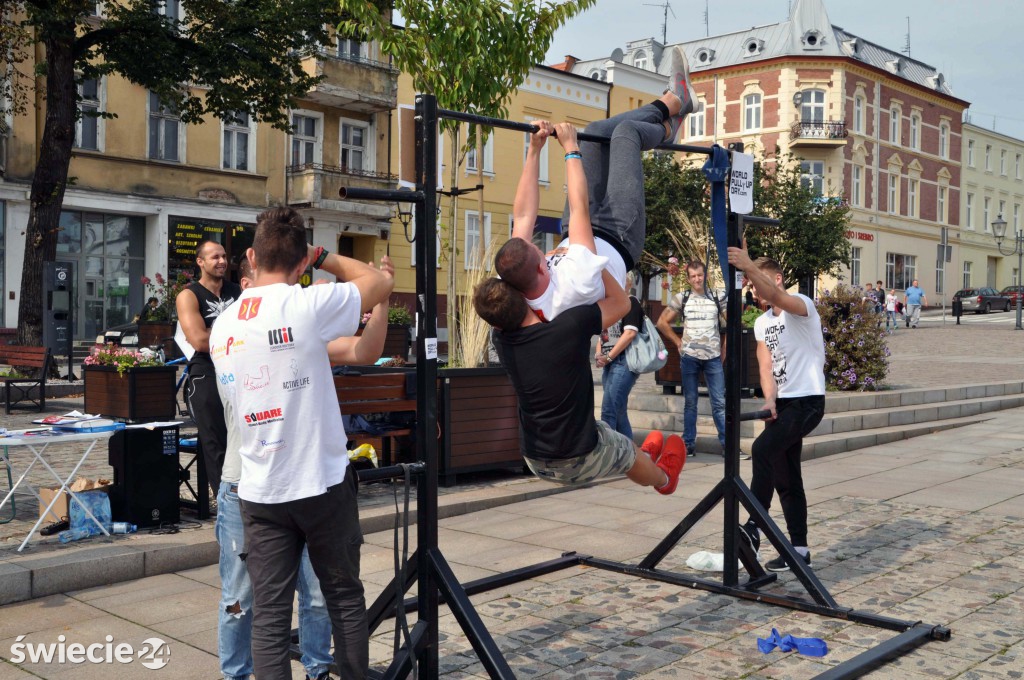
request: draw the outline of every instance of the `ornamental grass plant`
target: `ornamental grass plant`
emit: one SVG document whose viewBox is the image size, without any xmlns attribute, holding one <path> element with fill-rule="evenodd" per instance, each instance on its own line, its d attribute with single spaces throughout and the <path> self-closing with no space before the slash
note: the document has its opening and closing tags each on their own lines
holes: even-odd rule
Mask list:
<svg viewBox="0 0 1024 680">
<path fill-rule="evenodd" d="M 875 312 L 872 304 L 862 301 L 863 293 L 860 289 L 840 284 L 831 291 L 826 290 L 817 300 L 817 309 L 821 319 L 825 345 L 825 377 L 829 389 L 843 391 L 857 391 L 878 390 L 888 371 L 888 359 L 890 352 L 886 343 L 886 333 L 882 322 L 883 316 Z"/>
</svg>

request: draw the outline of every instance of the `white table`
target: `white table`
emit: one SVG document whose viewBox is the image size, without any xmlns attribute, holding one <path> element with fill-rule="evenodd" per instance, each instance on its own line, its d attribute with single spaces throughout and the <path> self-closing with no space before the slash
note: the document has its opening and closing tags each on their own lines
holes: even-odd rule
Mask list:
<svg viewBox="0 0 1024 680">
<path fill-rule="evenodd" d="M 111 430 L 99 432 L 50 434 L 34 433 L 30 431 L 9 431 L 6 436 L 0 437 L 0 445 L 3 449 L 0 455 L 6 463 L 10 465 L 9 447 L 26 447 L 34 457 L 0 503 L 0 509 L 12 498 L 16 490 L 20 486 L 37 462 L 46 468 L 60 485 L 60 489 L 48 505 L 17 550 L 22 551 L 32 536 L 38 529 L 60 496 L 60 491 L 66 491 L 69 495 L 69 507 L 71 499 L 77 499 L 77 495 L 68 487 L 84 462 L 98 443 L 110 438 L 117 430 Z M 87 443 L 79 459 L 65 480 L 45 460 L 46 449 L 52 444 L 64 444 L 73 442 Z M 104 534 L 110 536 L 107 528 L 100 523 L 84 503 L 79 504 L 88 516 Z M 41 504 L 42 500 L 38 493 L 30 484 L 26 486 Z"/>
</svg>

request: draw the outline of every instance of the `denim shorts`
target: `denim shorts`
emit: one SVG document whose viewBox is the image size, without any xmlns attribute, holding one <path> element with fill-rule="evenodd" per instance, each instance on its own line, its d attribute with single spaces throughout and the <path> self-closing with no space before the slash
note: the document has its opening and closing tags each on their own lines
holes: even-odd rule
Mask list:
<svg viewBox="0 0 1024 680">
<path fill-rule="evenodd" d="M 626 474 L 634 465 L 636 458 L 636 447 L 631 439 L 613 430 L 604 421 L 596 421 L 598 438 L 597 446 L 589 453 L 572 458 L 543 460 L 524 457 L 525 463 L 538 478 L 564 485 L 577 485 L 612 476 Z"/>
</svg>

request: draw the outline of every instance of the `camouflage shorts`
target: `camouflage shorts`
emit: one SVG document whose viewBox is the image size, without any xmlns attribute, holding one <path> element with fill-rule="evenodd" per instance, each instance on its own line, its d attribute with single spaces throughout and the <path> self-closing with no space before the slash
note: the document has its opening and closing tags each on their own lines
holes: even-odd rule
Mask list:
<svg viewBox="0 0 1024 680">
<path fill-rule="evenodd" d="M 569 485 L 583 484 L 610 476 L 625 474 L 633 467 L 636 459 L 636 448 L 632 440 L 613 430 L 604 421 L 597 421 L 598 443 L 594 450 L 587 454 L 572 458 L 557 460 L 541 460 L 524 457 L 526 464 L 538 478 L 560 484 Z"/>
</svg>

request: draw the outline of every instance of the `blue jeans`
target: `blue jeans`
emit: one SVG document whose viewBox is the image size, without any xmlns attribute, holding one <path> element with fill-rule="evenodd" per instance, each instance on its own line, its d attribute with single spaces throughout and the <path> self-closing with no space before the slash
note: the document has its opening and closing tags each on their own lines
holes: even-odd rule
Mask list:
<svg viewBox="0 0 1024 680">
<path fill-rule="evenodd" d="M 898 326 L 897 315 L 894 310 L 887 310 L 886 315 L 886 329 L 890 328 L 890 322 L 894 331 Z"/>
<path fill-rule="evenodd" d="M 611 429 L 624 435 L 632 441 L 633 435 L 632 429 L 628 419 L 628 397 L 639 376 L 628 369 L 625 354 L 621 354 L 603 368 L 602 377 L 603 397 L 601 409 L 601 420 L 607 424 Z"/>
<path fill-rule="evenodd" d="M 217 499 L 216 538 L 220 546 L 219 568 L 221 581 L 221 596 L 218 627 L 218 644 L 221 672 L 228 679 L 247 679 L 253 674 L 253 661 L 251 652 L 253 591 L 246 564 L 238 555 L 246 553 L 240 505 L 237 493 L 231 490 L 233 484 L 225 482 L 220 485 Z M 314 573 L 307 553 L 304 548 L 297 584 L 299 599 L 299 621 L 301 662 L 310 678 L 326 672 L 333 659 L 330 652 L 331 638 L 331 623 L 317 578 Z"/>
<path fill-rule="evenodd" d="M 681 357 L 681 376 L 684 401 L 684 429 L 683 436 L 688 452 L 692 451 L 695 445 L 696 433 L 698 389 L 698 373 L 703 371 L 711 402 L 713 419 L 718 433 L 720 444 L 724 449 L 725 443 L 725 392 L 724 369 L 720 357 L 704 360 L 695 358 L 684 353 Z"/>
</svg>

